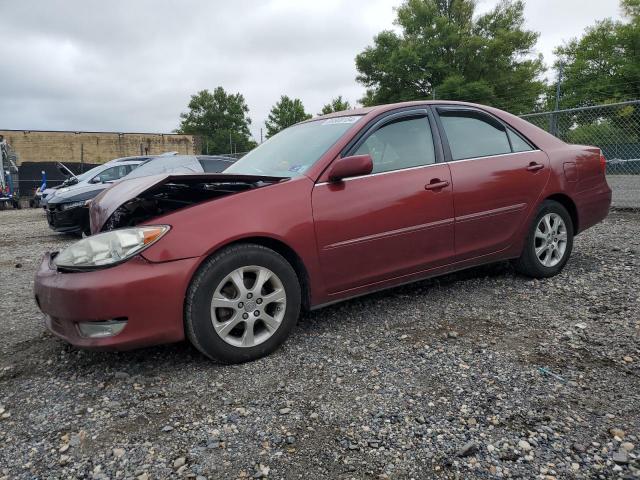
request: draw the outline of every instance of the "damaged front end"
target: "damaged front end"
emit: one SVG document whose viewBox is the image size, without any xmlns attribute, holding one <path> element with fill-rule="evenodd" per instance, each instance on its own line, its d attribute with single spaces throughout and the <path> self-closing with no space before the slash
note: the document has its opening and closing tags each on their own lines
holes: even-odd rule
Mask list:
<svg viewBox="0 0 640 480">
<path fill-rule="evenodd" d="M 145 222 L 150 219 L 184 208 L 211 200 L 274 184 L 287 179 L 286 177 L 275 177 L 215 174 L 183 175 L 144 177 L 119 182 L 104 192 L 92 202 L 90 207 L 91 229 L 92 234 L 115 229 L 134 226 Z"/>
</svg>

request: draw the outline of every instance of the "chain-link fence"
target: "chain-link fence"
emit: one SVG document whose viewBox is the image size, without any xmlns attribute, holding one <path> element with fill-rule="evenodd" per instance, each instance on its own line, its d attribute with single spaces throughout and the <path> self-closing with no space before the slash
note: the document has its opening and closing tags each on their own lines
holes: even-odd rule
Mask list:
<svg viewBox="0 0 640 480">
<path fill-rule="evenodd" d="M 601 148 L 607 160 L 607 180 L 613 191 L 613 206 L 621 208 L 640 208 L 640 100 L 628 102 L 523 115 L 522 118 L 548 131 L 564 141 L 575 144 L 593 145 Z"/>
</svg>

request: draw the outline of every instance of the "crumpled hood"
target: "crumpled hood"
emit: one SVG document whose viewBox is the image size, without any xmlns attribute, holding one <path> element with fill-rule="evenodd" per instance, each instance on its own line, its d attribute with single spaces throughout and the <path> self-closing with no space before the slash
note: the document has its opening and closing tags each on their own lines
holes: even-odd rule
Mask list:
<svg viewBox="0 0 640 480">
<path fill-rule="evenodd" d="M 247 175 L 217 173 L 215 174 L 162 174 L 121 180 L 99 194 L 90 204 L 90 222 L 92 234 L 100 232 L 107 221 L 119 207 L 141 195 L 149 191 L 170 183 L 220 183 L 237 182 L 251 184 L 259 182 L 276 183 L 288 177 L 282 177 Z"/>
</svg>

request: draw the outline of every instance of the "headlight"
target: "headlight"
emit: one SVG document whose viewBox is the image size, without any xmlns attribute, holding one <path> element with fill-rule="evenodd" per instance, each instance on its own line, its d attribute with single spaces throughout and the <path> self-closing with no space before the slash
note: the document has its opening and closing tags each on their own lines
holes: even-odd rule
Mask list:
<svg viewBox="0 0 640 480">
<path fill-rule="evenodd" d="M 78 201 L 66 203 L 60 205 L 61 210 L 67 210 L 79 207 L 81 207 L 85 206 L 86 202 L 86 201 L 82 200 L 84 201 Z"/>
<path fill-rule="evenodd" d="M 77 242 L 60 252 L 53 262 L 58 267 L 73 269 L 83 269 L 110 266 L 125 261 L 153 244 L 169 231 L 170 227 L 165 225 L 119 229 L 91 236 Z"/>
</svg>

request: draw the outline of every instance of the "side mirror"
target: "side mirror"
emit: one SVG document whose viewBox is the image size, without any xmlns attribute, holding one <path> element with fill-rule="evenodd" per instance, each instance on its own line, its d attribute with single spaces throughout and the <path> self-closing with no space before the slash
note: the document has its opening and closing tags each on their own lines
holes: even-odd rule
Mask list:
<svg viewBox="0 0 640 480">
<path fill-rule="evenodd" d="M 92 178 L 90 182 L 90 183 L 95 184 L 102 183 L 100 176 L 95 176 L 97 177 Z"/>
<path fill-rule="evenodd" d="M 373 162 L 370 155 L 366 154 L 367 155 L 359 155 L 340 158 L 333 162 L 329 171 L 329 181 L 338 181 L 347 178 L 371 174 L 373 167 Z"/>
</svg>

